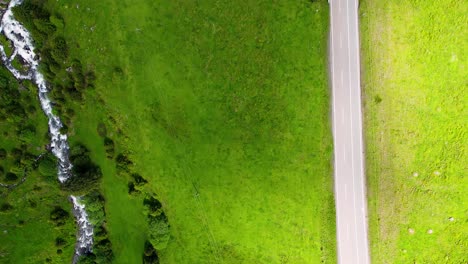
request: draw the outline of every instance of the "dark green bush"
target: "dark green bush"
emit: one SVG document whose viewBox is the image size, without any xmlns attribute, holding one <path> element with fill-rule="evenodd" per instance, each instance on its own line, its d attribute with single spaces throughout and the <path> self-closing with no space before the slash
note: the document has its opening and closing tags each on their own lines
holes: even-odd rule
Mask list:
<svg viewBox="0 0 468 264">
<path fill-rule="evenodd" d="M 116 166 L 118 170 L 121 170 L 129 172 L 130 170 L 130 168 L 133 164 L 133 162 L 124 154 L 121 153 L 117 155 L 115 161 L 116 159 Z"/>
<path fill-rule="evenodd" d="M 100 167 L 93 162 L 92 161 L 89 155 L 89 151 L 85 146 L 78 144 L 71 149 L 70 156 L 70 160 L 73 165 L 73 176 L 68 179 L 62 186 L 66 190 L 81 194 L 85 194 L 90 192 L 94 190 L 98 187 L 99 182 L 102 177 L 102 173 Z"/>
<path fill-rule="evenodd" d="M 159 258 L 157 254 L 157 252 L 153 246 L 149 241 L 146 241 L 145 244 L 144 248 L 143 263 L 146 264 L 159 264 Z"/>
<path fill-rule="evenodd" d="M 55 61 L 60 63 L 61 62 L 65 61 L 68 57 L 68 47 L 65 40 L 62 36 L 58 36 L 53 39 L 51 44 L 52 50 L 52 56 Z"/>
<path fill-rule="evenodd" d="M 93 253 L 90 252 L 86 254 L 81 256 L 80 257 L 77 263 L 80 264 L 96 264 L 96 255 Z"/>
<path fill-rule="evenodd" d="M 70 216 L 70 214 L 62 208 L 58 206 L 57 206 L 51 211 L 50 215 L 50 219 L 56 226 L 60 226 L 64 225 L 69 218 Z"/>
<path fill-rule="evenodd" d="M 67 244 L 66 240 L 60 237 L 58 237 L 55 239 L 55 243 L 56 247 L 61 247 L 66 245 Z"/>
<path fill-rule="evenodd" d="M 89 216 L 90 222 L 95 226 L 99 226 L 103 224 L 105 220 L 105 212 L 104 208 L 105 202 L 103 195 L 97 191 L 93 191 L 87 195 L 83 198 L 83 201 L 86 206 L 86 210 Z"/>
<path fill-rule="evenodd" d="M 46 25 L 49 21 L 50 13 L 43 8 L 42 9 L 41 3 L 36 1 L 26 0 L 22 4 L 17 6 L 13 8 L 14 13 L 17 19 L 23 23 L 31 32 L 32 36 L 35 41 L 38 48 L 42 47 L 47 38 L 47 34 L 52 28 Z"/>
<path fill-rule="evenodd" d="M 1 148 L 0 151 L 0 160 L 1 160 L 5 159 L 7 155 L 7 151 L 3 148 Z"/>
<path fill-rule="evenodd" d="M 96 262 L 99 263 L 111 263 L 114 255 L 113 256 L 112 245 L 109 239 L 105 238 L 107 239 L 100 240 L 95 244 L 93 249 L 94 249 L 96 257 Z"/>
<path fill-rule="evenodd" d="M 142 186 L 144 185 L 149 182 L 141 176 L 141 175 L 137 173 L 134 173 L 131 175 L 137 186 Z"/>
<path fill-rule="evenodd" d="M 4 204 L 3 202 L 1 206 L 0 204 L 0 212 L 6 212 L 11 210 L 12 208 L 13 210 L 13 206 L 10 204 L 6 202 Z"/>
<path fill-rule="evenodd" d="M 34 19 L 33 22 L 34 25 L 37 30 L 45 35 L 49 35 L 53 34 L 56 30 L 56 27 L 47 19 Z"/>
<path fill-rule="evenodd" d="M 107 137 L 105 137 L 104 140 L 104 145 L 106 153 L 106 156 L 109 158 L 113 158 L 115 152 L 115 148 L 114 141 L 111 139 Z"/>
<path fill-rule="evenodd" d="M 112 244 L 108 237 L 107 231 L 102 224 L 99 226 L 95 227 L 94 239 L 95 243 L 93 249 L 93 253 L 90 253 L 90 256 L 86 256 L 84 260 L 80 259 L 79 263 L 112 263 L 113 257 Z M 94 262 L 81 262 L 83 261 L 92 261 Z"/>
<path fill-rule="evenodd" d="M 10 183 L 16 182 L 18 180 L 18 176 L 14 173 L 12 172 L 8 172 L 7 174 L 6 172 L 5 178 L 5 182 Z"/>
<path fill-rule="evenodd" d="M 135 185 L 134 182 L 129 182 L 127 186 L 128 186 L 128 194 L 132 195 L 139 194 L 140 192 L 139 190 L 135 189 Z"/>
<path fill-rule="evenodd" d="M 163 214 L 162 206 L 161 202 L 159 200 L 152 196 L 145 198 L 143 202 L 144 205 L 147 210 L 147 214 L 154 217 L 159 216 L 162 212 Z"/>
</svg>

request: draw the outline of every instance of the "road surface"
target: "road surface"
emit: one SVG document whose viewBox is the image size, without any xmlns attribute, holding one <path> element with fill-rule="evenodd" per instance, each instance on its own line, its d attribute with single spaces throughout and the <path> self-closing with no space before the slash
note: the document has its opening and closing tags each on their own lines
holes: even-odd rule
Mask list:
<svg viewBox="0 0 468 264">
<path fill-rule="evenodd" d="M 360 85 L 359 35 L 358 24 L 358 0 L 330 0 L 330 17 L 331 23 L 330 50 L 332 82 L 332 112 L 333 122 L 335 190 L 338 257 L 338 264 L 370 264 L 367 222 L 367 210 L 362 132 L 361 94 Z"/>
</svg>

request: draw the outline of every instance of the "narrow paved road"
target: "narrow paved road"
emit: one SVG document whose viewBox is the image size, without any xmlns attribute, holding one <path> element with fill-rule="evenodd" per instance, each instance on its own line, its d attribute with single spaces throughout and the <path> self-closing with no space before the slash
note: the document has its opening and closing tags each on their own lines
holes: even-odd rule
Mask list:
<svg viewBox="0 0 468 264">
<path fill-rule="evenodd" d="M 331 59 L 333 110 L 333 117 L 335 184 L 336 216 L 337 225 L 338 263 L 343 264 L 370 264 L 367 230 L 367 210 L 362 132 L 361 94 L 360 85 L 359 37 L 358 22 L 358 0 L 330 0 L 331 38 L 330 55 Z"/>
</svg>

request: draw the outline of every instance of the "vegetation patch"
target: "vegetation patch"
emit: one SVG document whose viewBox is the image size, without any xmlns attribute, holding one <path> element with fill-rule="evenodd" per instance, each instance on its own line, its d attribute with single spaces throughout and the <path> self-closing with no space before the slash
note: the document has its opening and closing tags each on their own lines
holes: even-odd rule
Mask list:
<svg viewBox="0 0 468 264">
<path fill-rule="evenodd" d="M 106 223 L 105 202 L 103 195 L 96 190 L 95 190 L 83 197 L 83 201 L 86 206 L 86 211 L 92 224 L 94 228 L 94 240 L 93 251 L 85 255 L 80 258 L 78 263 L 88 264 L 103 263 L 112 263 L 114 255 L 112 248 L 112 244 L 110 240 L 108 235 Z"/>
<path fill-rule="evenodd" d="M 71 206 L 67 199 L 67 194 L 60 189 L 57 180 L 57 161 L 51 154 L 44 154 L 48 143 L 47 120 L 40 109 L 36 88 L 28 81 L 19 82 L 2 66 L 0 70 L 0 131 L 1 138 L 0 145 L 0 237 L 0 263 L 43 263 L 47 261 L 54 263 L 67 263 L 73 254 L 75 242 L 75 230 L 74 219 L 70 216 Z M 60 248 L 53 247 L 56 243 Z M 60 242 L 55 241 L 59 236 Z"/>
<path fill-rule="evenodd" d="M 50 262 L 63 263 L 65 259 L 70 260 L 73 250 L 75 231 L 72 235 L 68 234 L 75 229 L 70 213 L 71 209 L 66 197 L 71 194 L 84 196 L 91 209 L 90 216 L 96 231 L 94 252 L 82 258 L 85 263 L 111 263 L 113 255 L 112 247 L 105 228 L 104 198 L 98 191 L 102 173 L 100 167 L 91 160 L 89 150 L 82 144 L 73 143 L 70 152 L 70 160 L 73 164 L 73 176 L 59 189 L 57 177 L 57 162 L 51 153 L 36 153 L 44 149 L 51 150 L 45 143 L 49 140 L 47 130 L 47 121 L 39 109 L 36 88 L 30 81 L 16 81 L 7 70 L 2 67 L 0 71 L 0 87 L 2 91 L 0 101 L 0 118 L 8 125 L 1 129 L 5 139 L 0 146 L 1 187 L 2 204 L 2 211 L 6 216 L 0 225 L 10 226 L 12 222 L 18 223 L 18 227 L 14 227 L 12 234 L 11 243 L 0 248 L 2 258 L 9 263 L 25 263 Z M 94 73 L 90 71 L 85 72 L 80 62 L 69 57 L 69 46 L 61 34 L 64 26 L 63 20 L 47 11 L 43 5 L 43 1 L 26 1 L 14 9 L 15 15 L 30 31 L 35 41 L 36 51 L 42 58 L 41 68 L 49 82 L 53 92 L 54 107 L 58 108 L 58 114 L 65 121 L 62 133 L 67 133 L 75 112 L 74 108 L 82 102 L 84 89 L 93 88 Z M 29 234 L 31 244 L 20 242 L 25 237 L 20 232 L 25 232 L 26 228 L 32 229 Z M 20 59 L 13 62 L 18 69 L 25 70 Z M 57 249 L 49 247 L 47 241 L 52 241 L 54 236 Z M 37 222 L 28 223 L 32 216 L 37 217 Z M 20 214 L 24 219 L 13 221 Z M 3 41 L 2 45 L 9 45 L 8 41 Z M 55 227 L 53 233 L 47 229 Z M 50 213 L 45 219 L 46 210 Z M 31 191 L 25 197 L 25 191 Z M 18 195 L 18 200 L 12 200 Z M 51 192 L 45 195 L 46 190 Z M 2 233 L 7 234 L 8 229 Z M 28 175 L 31 179 L 27 180 Z"/>
<path fill-rule="evenodd" d="M 100 182 L 99 191 L 105 198 L 106 231 L 114 249 L 114 263 L 139 263 L 142 259 L 148 263 L 286 263 L 333 263 L 335 259 L 334 218 L 330 161 L 331 143 L 328 115 L 328 91 L 326 71 L 326 49 L 328 10 L 326 1 L 288 1 L 279 4 L 268 1 L 197 3 L 182 1 L 153 2 L 149 1 L 126 2 L 81 0 L 79 4 L 29 0 L 40 7 L 37 15 L 28 14 L 34 7 L 24 8 L 22 18 L 42 43 L 37 45 L 44 63 L 44 71 L 53 88 L 52 96 L 67 126 L 72 146 L 83 145 L 88 149 L 82 157 L 77 157 L 94 176 L 80 178 Z M 94 164 L 100 168 L 103 177 L 96 177 Z M 41 33 L 48 24 L 53 25 L 46 34 Z M 33 19 L 43 20 L 37 26 Z M 91 257 L 82 260 L 96 261 Z"/>
<path fill-rule="evenodd" d="M 439 1 L 367 1 L 360 2 L 360 12 L 362 39 L 364 96 L 368 186 L 371 246 L 373 263 L 429 263 L 467 263 L 466 250 L 468 246 L 468 227 L 466 223 L 466 208 L 468 208 L 466 167 L 468 134 L 466 123 L 466 19 L 467 7 L 464 1 L 443 0 Z"/>
</svg>

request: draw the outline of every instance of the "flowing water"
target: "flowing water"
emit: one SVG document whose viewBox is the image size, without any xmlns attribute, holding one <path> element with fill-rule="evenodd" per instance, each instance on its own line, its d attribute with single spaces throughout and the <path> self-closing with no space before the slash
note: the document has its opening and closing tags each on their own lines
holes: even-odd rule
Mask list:
<svg viewBox="0 0 468 264">
<path fill-rule="evenodd" d="M 52 103 L 48 96 L 49 90 L 47 83 L 43 75 L 38 69 L 40 60 L 39 56 L 35 53 L 32 39 L 29 32 L 14 18 L 12 8 L 22 3 L 22 0 L 11 0 L 1 19 L 0 28 L 0 32 L 3 33 L 13 46 L 13 52 L 11 56 L 7 56 L 4 46 L 0 45 L 0 54 L 4 65 L 18 80 L 22 80 L 26 79 L 34 82 L 38 89 L 38 97 L 40 101 L 41 107 L 48 119 L 49 132 L 50 136 L 50 148 L 52 152 L 58 159 L 58 180 L 63 183 L 72 176 L 72 165 L 69 159 L 69 147 L 66 134 L 62 134 L 60 130 L 63 126 L 60 118 L 53 113 Z M 80 255 L 91 251 L 93 243 L 93 228 L 89 220 L 84 206 L 80 201 L 80 197 L 70 196 L 70 199 L 73 204 L 73 213 L 79 228 L 77 237 L 77 241 L 74 263 Z M 12 65 L 15 58 L 23 65 L 23 69 L 17 69 Z"/>
</svg>

